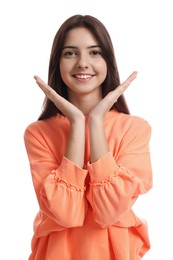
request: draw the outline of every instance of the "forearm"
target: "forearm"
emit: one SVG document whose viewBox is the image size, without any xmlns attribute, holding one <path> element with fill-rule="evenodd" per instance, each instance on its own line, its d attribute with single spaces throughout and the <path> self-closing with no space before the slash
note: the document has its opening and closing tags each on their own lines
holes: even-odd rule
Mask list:
<svg viewBox="0 0 173 260">
<path fill-rule="evenodd" d="M 85 119 L 80 119 L 82 120 L 78 120 L 71 122 L 70 130 L 67 145 L 65 155 L 65 157 L 71 161 L 78 166 L 78 167 L 83 168 L 84 162 L 85 141 Z"/>
<path fill-rule="evenodd" d="M 89 121 L 90 142 L 90 157 L 91 163 L 95 162 L 96 161 L 109 152 L 109 149 L 105 134 L 103 118 L 99 116 L 95 115 L 94 116 L 90 116 Z"/>
<path fill-rule="evenodd" d="M 52 219 L 62 227 L 73 227 L 82 226 L 84 221 L 87 208 L 87 202 L 85 196 L 85 179 L 87 174 L 87 170 L 82 169 L 78 167 L 66 158 L 63 158 L 58 168 L 52 171 L 52 173 L 48 175 L 44 181 L 40 192 L 39 193 L 39 198 L 41 210 L 45 213 L 46 216 Z"/>
</svg>

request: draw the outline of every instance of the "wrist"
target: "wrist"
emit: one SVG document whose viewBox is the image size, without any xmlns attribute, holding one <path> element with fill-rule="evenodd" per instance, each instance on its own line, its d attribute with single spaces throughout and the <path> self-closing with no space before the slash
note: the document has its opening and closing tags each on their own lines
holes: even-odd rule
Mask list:
<svg viewBox="0 0 173 260">
<path fill-rule="evenodd" d="M 97 127 L 99 128 L 103 126 L 103 121 L 104 123 L 103 117 L 99 115 L 90 115 L 88 119 L 89 124 L 89 128 L 90 127 L 98 128 Z"/>
<path fill-rule="evenodd" d="M 85 125 L 85 117 L 82 113 L 81 115 L 78 115 L 70 119 L 70 123 L 76 125 Z"/>
</svg>

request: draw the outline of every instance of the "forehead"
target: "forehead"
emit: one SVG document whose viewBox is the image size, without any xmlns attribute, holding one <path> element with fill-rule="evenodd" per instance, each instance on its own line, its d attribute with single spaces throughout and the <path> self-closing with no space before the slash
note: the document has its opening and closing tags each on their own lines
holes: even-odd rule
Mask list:
<svg viewBox="0 0 173 260">
<path fill-rule="evenodd" d="M 96 38 L 90 30 L 84 27 L 80 27 L 78 28 L 74 28 L 70 30 L 69 31 L 66 36 L 64 43 L 64 45 L 68 45 L 77 46 L 83 45 L 87 46 L 94 45 L 98 45 L 98 40 L 97 42 Z"/>
</svg>

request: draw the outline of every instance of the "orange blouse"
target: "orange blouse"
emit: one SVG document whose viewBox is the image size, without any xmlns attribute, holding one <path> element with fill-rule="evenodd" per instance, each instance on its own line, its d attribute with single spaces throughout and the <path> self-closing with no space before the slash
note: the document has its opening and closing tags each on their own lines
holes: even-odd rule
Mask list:
<svg viewBox="0 0 173 260">
<path fill-rule="evenodd" d="M 149 144 L 151 133 L 151 128 L 147 121 L 138 117 L 121 113 L 112 110 L 105 115 L 104 123 L 105 131 L 110 151 L 104 156 L 94 163 L 90 164 L 90 154 L 88 132 L 86 125 L 85 158 L 85 165 L 84 169 L 80 168 L 64 156 L 67 142 L 70 124 L 67 118 L 57 115 L 45 120 L 36 121 L 28 126 L 25 131 L 24 138 L 27 153 L 29 159 L 33 182 L 39 205 L 39 210 L 34 222 L 34 234 L 32 240 L 32 252 L 28 260 L 139 260 L 150 249 L 150 243 L 148 235 L 147 224 L 144 220 L 138 218 L 132 210 L 132 206 L 140 194 L 146 193 L 152 186 L 152 170 L 150 158 Z"/>
</svg>

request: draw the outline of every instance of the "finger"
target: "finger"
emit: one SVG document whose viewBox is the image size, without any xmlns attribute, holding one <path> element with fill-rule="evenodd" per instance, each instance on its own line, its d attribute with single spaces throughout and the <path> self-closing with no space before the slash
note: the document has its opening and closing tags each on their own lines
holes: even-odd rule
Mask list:
<svg viewBox="0 0 173 260">
<path fill-rule="evenodd" d="M 135 79 L 137 75 L 137 71 L 135 71 L 126 79 L 129 80 L 127 79 L 131 80 Z"/>
<path fill-rule="evenodd" d="M 53 89 L 48 85 L 40 78 L 38 76 L 34 76 L 34 78 L 36 81 L 36 82 L 38 85 L 49 99 L 63 112 L 64 110 L 64 106 L 65 102 L 68 102 L 58 94 L 57 94 L 55 90 Z"/>
<path fill-rule="evenodd" d="M 122 86 L 126 89 L 137 76 L 137 72 L 135 71 L 119 86 Z"/>
<path fill-rule="evenodd" d="M 126 80 L 117 87 L 116 91 L 117 95 L 117 99 L 120 97 L 129 86 L 132 82 L 137 76 L 137 72 L 135 70 Z"/>
<path fill-rule="evenodd" d="M 40 88 L 44 91 L 47 91 L 50 87 L 42 80 L 40 80 L 42 79 L 37 76 L 34 76 L 34 78 L 36 81 L 36 82 Z"/>
<path fill-rule="evenodd" d="M 54 97 L 56 93 L 50 86 L 45 83 L 42 79 L 37 76 L 34 76 L 34 78 L 36 81 L 36 82 L 38 85 L 49 99 L 51 99 L 54 103 Z"/>
</svg>

